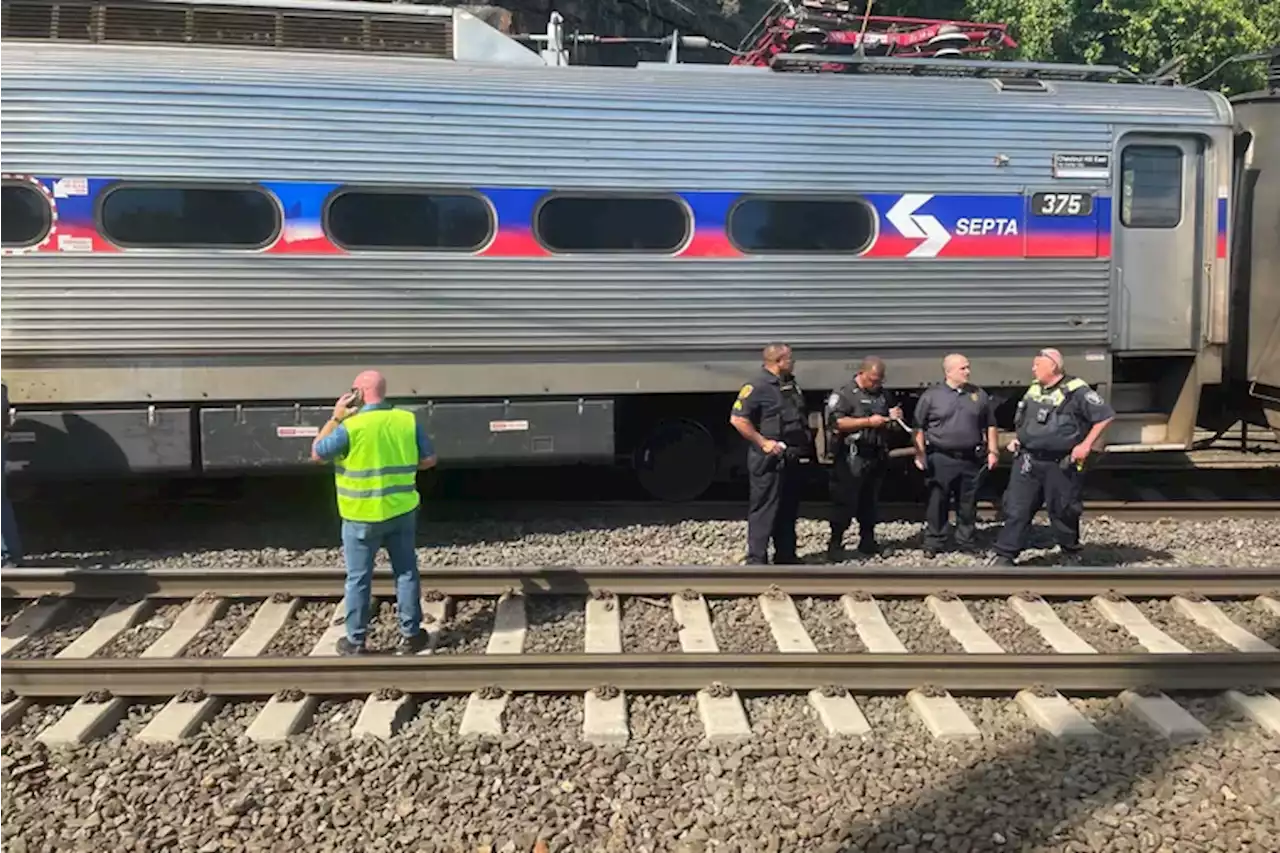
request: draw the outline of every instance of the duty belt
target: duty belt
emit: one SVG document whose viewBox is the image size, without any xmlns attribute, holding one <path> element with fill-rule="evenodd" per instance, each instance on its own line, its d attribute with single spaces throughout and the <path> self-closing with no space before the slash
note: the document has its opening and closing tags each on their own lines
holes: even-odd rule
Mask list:
<svg viewBox="0 0 1280 853">
<path fill-rule="evenodd" d="M 970 460 L 977 459 L 981 452 L 976 445 L 974 447 L 965 449 L 958 449 L 944 448 L 930 445 L 927 449 L 927 452 L 935 452 L 953 458 Z"/>
<path fill-rule="evenodd" d="M 1070 455 L 1070 450 L 1054 451 L 1024 449 L 1023 452 L 1036 461 L 1057 462 Z"/>
</svg>

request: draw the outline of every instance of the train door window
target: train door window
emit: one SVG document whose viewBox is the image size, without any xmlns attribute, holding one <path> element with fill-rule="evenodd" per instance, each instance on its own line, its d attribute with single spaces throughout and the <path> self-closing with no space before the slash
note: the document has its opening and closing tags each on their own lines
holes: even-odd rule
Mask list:
<svg viewBox="0 0 1280 853">
<path fill-rule="evenodd" d="M 868 204 L 860 198 L 784 198 L 748 197 L 734 206 L 729 215 L 727 228 L 730 241 L 745 253 L 861 253 L 870 247 L 875 235 L 875 216 Z"/>
<path fill-rule="evenodd" d="M 274 241 L 280 229 L 280 210 L 275 198 L 257 186 L 201 186 L 119 185 L 110 189 L 102 200 L 99 215 L 102 233 L 108 240 L 127 248 L 223 248 L 254 249 L 264 247 Z"/>
<path fill-rule="evenodd" d="M 673 252 L 686 242 L 690 229 L 690 218 L 686 206 L 677 199 L 669 197 L 555 195 L 543 202 L 535 213 L 535 235 L 552 252 Z"/>
<path fill-rule="evenodd" d="M 1152 145 L 1133 145 L 1124 149 L 1122 160 L 1122 177 L 1121 220 L 1124 227 L 1135 228 L 1168 229 L 1177 227 L 1181 221 L 1183 209 L 1183 153 L 1179 147 Z"/>
<path fill-rule="evenodd" d="M 494 228 L 494 219 L 489 204 L 480 196 L 463 192 L 436 192 L 401 190 L 367 190 L 343 189 L 331 197 L 326 207 L 325 225 L 329 238 L 345 249 L 418 250 L 445 250 L 474 251 L 490 241 Z"/>
<path fill-rule="evenodd" d="M 37 245 L 47 236 L 52 224 L 52 212 L 47 198 L 33 184 L 17 181 L 6 181 L 0 188 L 0 243 L 6 248 L 22 248 Z"/>
</svg>

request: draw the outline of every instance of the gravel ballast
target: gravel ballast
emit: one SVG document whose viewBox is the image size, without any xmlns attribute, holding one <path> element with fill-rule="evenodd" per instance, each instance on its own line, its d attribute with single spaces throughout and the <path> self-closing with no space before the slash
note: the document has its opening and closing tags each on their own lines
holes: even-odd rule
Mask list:
<svg viewBox="0 0 1280 853">
<path fill-rule="evenodd" d="M 884 599 L 877 602 L 888 624 L 909 652 L 937 654 L 963 654 L 964 649 L 941 624 L 922 599 Z"/>
<path fill-rule="evenodd" d="M 523 650 L 530 653 L 580 653 L 584 651 L 585 641 L 585 618 L 586 596 L 559 596 L 553 597 L 534 596 L 526 598 L 526 618 L 528 627 Z"/>
<path fill-rule="evenodd" d="M 423 568 L 438 565 L 536 566 L 681 565 L 741 563 L 745 552 L 745 520 L 694 520 L 662 522 L 629 520 L 625 511 L 606 517 L 541 518 L 516 522 L 511 520 L 423 521 L 419 526 L 419 563 Z M 1087 515 L 1083 523 L 1084 560 L 1093 565 L 1177 565 L 1254 566 L 1280 564 L 1280 521 L 1228 517 L 1209 521 L 1121 522 Z M 192 568 L 270 566 L 343 566 L 341 551 L 337 546 L 290 550 L 276 547 L 236 546 L 238 539 L 261 539 L 257 533 L 228 529 L 215 546 L 193 547 L 191 542 L 157 543 L 152 551 L 130 550 L 111 554 L 64 552 L 46 555 L 50 560 L 101 560 L 114 566 Z M 877 526 L 877 537 L 891 552 L 886 556 L 859 560 L 859 565 L 897 565 L 925 562 L 920 546 L 920 524 L 887 521 Z M 823 562 L 828 532 L 826 522 L 804 518 L 797 525 L 800 557 Z M 1038 525 L 1019 561 L 1036 563 L 1057 558 L 1047 527 Z M 948 555 L 930 564 L 960 566 L 981 564 L 986 553 Z M 990 542 L 999 524 L 982 523 L 980 542 Z M 385 554 L 380 554 L 378 566 L 387 567 Z M 289 530 L 281 529 L 280 538 L 290 539 Z M 333 594 L 342 594 L 338 581 Z"/>
<path fill-rule="evenodd" d="M 730 598 L 708 598 L 707 603 L 711 617 L 713 633 L 720 651 L 726 653 L 776 653 L 778 649 L 757 598 Z"/>
<path fill-rule="evenodd" d="M 1040 632 L 1030 626 L 1012 607 L 1006 599 L 965 599 L 965 604 L 976 621 L 1005 652 L 1013 654 L 1048 654 L 1054 651 L 1044 640 Z"/>
<path fill-rule="evenodd" d="M 868 740 L 825 738 L 802 695 L 748 697 L 743 701 L 754 730 L 751 741 L 713 746 L 703 741 L 693 696 L 629 696 L 632 742 L 625 747 L 593 747 L 580 740 L 581 696 L 515 696 L 509 702 L 506 736 L 493 742 L 457 736 L 464 697 L 425 700 L 391 744 L 349 740 L 359 701 L 323 702 L 311 729 L 280 746 L 258 747 L 238 738 L 260 705 L 239 702 L 224 709 L 198 739 L 174 749 L 150 747 L 129 740 L 155 707 L 141 707 L 109 737 L 66 754 L 47 750 L 23 736 L 6 736 L 3 746 L 3 824 L 7 850 L 29 853 L 48 847 L 126 850 L 189 849 L 472 851 L 483 845 L 525 852 L 543 838 L 551 851 L 708 851 L 985 850 L 1039 851 L 1152 850 L 1261 853 L 1280 848 L 1279 753 L 1272 740 L 1216 699 L 1179 699 L 1212 733 L 1201 742 L 1170 746 L 1110 699 L 1072 699 L 1072 704 L 1104 730 L 1103 738 L 1055 743 L 1033 729 L 1008 696 L 959 700 L 982 732 L 974 741 L 929 740 L 901 696 L 856 697 L 874 730 Z"/>
<path fill-rule="evenodd" d="M 867 651 L 857 633 L 853 621 L 848 618 L 839 599 L 810 597 L 794 597 L 794 603 L 806 630 L 819 652 L 832 653 L 858 653 Z"/>
<path fill-rule="evenodd" d="M 622 610 L 622 639 L 624 652 L 637 652 L 668 653 L 681 651 L 677 625 L 668 599 L 633 596 L 625 596 L 620 599 Z"/>
</svg>

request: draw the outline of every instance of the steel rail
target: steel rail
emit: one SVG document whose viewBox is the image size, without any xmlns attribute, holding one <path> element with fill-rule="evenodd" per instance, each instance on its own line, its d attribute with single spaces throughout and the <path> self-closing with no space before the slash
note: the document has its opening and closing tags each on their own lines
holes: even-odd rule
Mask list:
<svg viewBox="0 0 1280 853">
<path fill-rule="evenodd" d="M 248 658 L 128 659 L 20 659 L 4 661 L 5 687 L 26 698 L 72 697 L 101 689 L 122 697 L 162 697 L 197 688 L 216 696 L 266 696 L 289 687 L 317 695 L 358 695 L 389 687 L 420 694 L 458 694 L 494 685 L 508 691 L 550 693 L 588 690 L 604 684 L 636 692 L 691 692 L 720 681 L 739 691 L 800 691 L 831 684 L 842 685 L 854 692 L 900 692 L 931 684 L 958 693 L 1008 692 L 1042 684 L 1065 691 L 1104 692 L 1135 688 L 1159 688 L 1182 691 L 1280 687 L 1280 653 L 1224 653 L 1092 655 L 858 654 L 554 654 Z"/>
<path fill-rule="evenodd" d="M 668 595 L 688 588 L 707 595 L 736 596 L 761 594 L 774 586 L 790 594 L 838 596 L 858 590 L 879 597 L 918 597 L 945 590 L 969 597 L 1004 597 L 1026 591 L 1048 598 L 1085 598 L 1114 591 L 1132 597 L 1167 597 L 1190 592 L 1219 597 L 1252 597 L 1280 590 L 1280 567 L 1250 568 L 1183 567 L 1072 567 L 1038 566 L 948 568 L 935 566 L 869 567 L 854 565 L 803 564 L 791 566 L 672 566 L 528 567 L 453 566 L 423 568 L 421 575 L 422 588 L 453 596 L 494 596 L 512 590 L 528 595 L 586 595 L 600 590 L 625 595 Z M 5 571 L 0 578 L 3 598 L 33 598 L 49 594 L 89 599 L 191 598 L 205 592 L 225 597 L 267 597 L 279 592 L 302 598 L 339 598 L 343 593 L 344 571 L 339 567 L 305 568 L 165 569 L 18 569 Z M 372 591 L 381 597 L 395 594 L 389 573 L 376 574 Z"/>
</svg>

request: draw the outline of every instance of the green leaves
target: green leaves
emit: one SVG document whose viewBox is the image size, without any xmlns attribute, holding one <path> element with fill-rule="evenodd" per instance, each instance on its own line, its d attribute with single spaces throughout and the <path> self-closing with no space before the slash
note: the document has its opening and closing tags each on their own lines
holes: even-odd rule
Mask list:
<svg viewBox="0 0 1280 853">
<path fill-rule="evenodd" d="M 968 0 L 963 14 L 969 19 L 1009 23 L 1014 38 L 1020 43 L 1020 59 L 1116 64 L 1140 72 L 1152 72 L 1174 57 L 1186 57 L 1178 75 L 1186 83 L 1211 72 L 1219 63 L 1239 54 L 1260 51 L 1280 41 L 1280 0 Z M 1230 64 L 1203 83 L 1204 87 L 1223 89 L 1228 95 L 1261 87 L 1266 74 L 1263 62 Z M 915 14 L 930 15 L 930 7 L 945 7 L 953 4 L 920 2 L 911 4 Z"/>
</svg>

